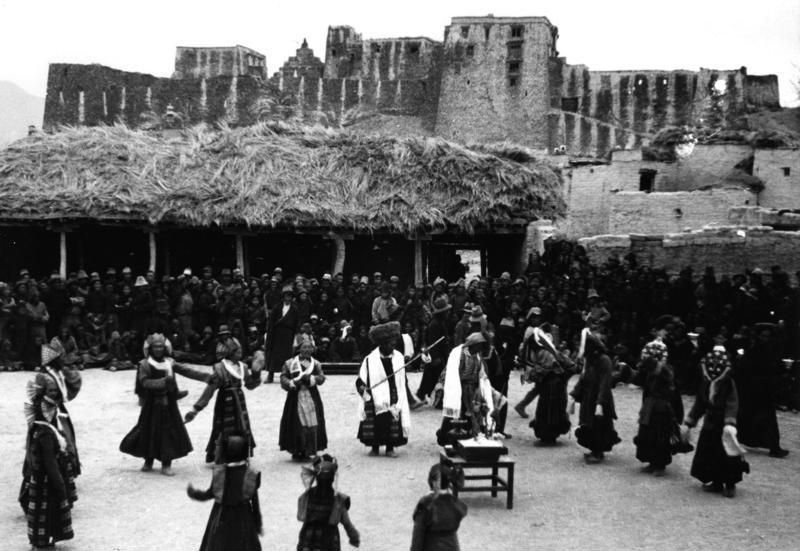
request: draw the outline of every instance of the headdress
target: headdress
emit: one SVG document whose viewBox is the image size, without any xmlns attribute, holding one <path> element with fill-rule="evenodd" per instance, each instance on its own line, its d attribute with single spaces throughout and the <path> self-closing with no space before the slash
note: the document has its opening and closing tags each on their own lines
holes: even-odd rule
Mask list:
<svg viewBox="0 0 800 551">
<path fill-rule="evenodd" d="M 55 344 L 51 343 L 42 345 L 41 352 L 41 366 L 44 367 L 48 365 L 55 360 L 59 358 L 63 355 L 64 351 L 60 344 Z"/>
<path fill-rule="evenodd" d="M 471 313 L 469 320 L 474 323 L 481 322 L 484 318 L 484 314 L 481 305 L 476 305 L 472 307 Z"/>
<path fill-rule="evenodd" d="M 479 332 L 474 332 L 467 336 L 465 342 L 465 346 L 468 347 L 473 345 L 477 345 L 486 343 L 487 341 L 483 334 Z"/>
<path fill-rule="evenodd" d="M 50 387 L 58 388 L 58 384 L 52 377 L 42 374 L 38 374 L 29 381 L 26 386 L 26 401 L 24 402 L 23 409 L 29 428 L 39 417 L 51 422 L 57 412 L 57 404 L 46 398 L 47 389 Z"/>
<path fill-rule="evenodd" d="M 166 355 L 171 356 L 172 354 L 172 348 L 171 343 L 163 334 L 159 333 L 154 333 L 149 335 L 145 341 L 143 347 L 143 353 L 146 359 L 150 354 L 150 347 L 155 344 L 163 344 L 165 347 Z"/>
<path fill-rule="evenodd" d="M 225 463 L 234 463 L 246 460 L 249 454 L 248 443 L 248 439 L 242 434 L 237 432 L 233 432 L 224 437 L 223 444 L 223 456 Z"/>
<path fill-rule="evenodd" d="M 148 285 L 148 284 L 144 277 L 140 275 L 141 276 L 137 276 L 136 281 L 135 279 L 134 287 L 143 287 Z"/>
<path fill-rule="evenodd" d="M 374 344 L 379 345 L 392 339 L 401 337 L 401 330 L 400 323 L 396 321 L 394 321 L 376 325 L 370 328 L 369 333 L 369 338 Z"/>
<path fill-rule="evenodd" d="M 328 454 L 323 455 L 314 457 L 310 466 L 303 466 L 301 472 L 301 478 L 305 487 L 308 489 L 313 485 L 315 481 L 330 481 L 331 485 L 335 480 L 336 474 L 338 470 L 338 464 L 336 458 Z"/>
</svg>

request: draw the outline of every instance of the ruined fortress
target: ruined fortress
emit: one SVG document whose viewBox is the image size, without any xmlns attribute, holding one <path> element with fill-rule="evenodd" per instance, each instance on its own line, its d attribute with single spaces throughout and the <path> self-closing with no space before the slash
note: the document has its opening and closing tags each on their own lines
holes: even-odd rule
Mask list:
<svg viewBox="0 0 800 551">
<path fill-rule="evenodd" d="M 745 69 L 684 71 L 592 71 L 582 65 L 571 65 L 557 51 L 558 30 L 546 17 L 453 17 L 440 42 L 426 37 L 365 39 L 349 26 L 329 27 L 324 62 L 305 43 L 270 77 L 265 56 L 244 46 L 220 48 L 177 47 L 174 73 L 170 79 L 123 71 L 98 65 L 52 64 L 49 70 L 44 122 L 46 130 L 62 125 L 95 125 L 122 122 L 135 127 L 148 118 L 169 116 L 185 125 L 203 121 L 251 124 L 266 110 L 302 120 L 349 124 L 368 131 L 440 136 L 460 142 L 514 142 L 547 152 L 586 157 L 603 157 L 612 151 L 639 147 L 661 128 L 674 125 L 699 125 L 712 120 L 736 128 L 748 112 L 780 108 L 777 75 L 750 76 Z"/>
</svg>

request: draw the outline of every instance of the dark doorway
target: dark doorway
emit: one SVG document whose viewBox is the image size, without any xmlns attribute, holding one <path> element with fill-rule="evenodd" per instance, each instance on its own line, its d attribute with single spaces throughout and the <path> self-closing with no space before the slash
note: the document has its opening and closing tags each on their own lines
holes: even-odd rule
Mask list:
<svg viewBox="0 0 800 551">
<path fill-rule="evenodd" d="M 355 238 L 346 242 L 346 253 L 344 274 L 347 280 L 354 273 L 371 276 L 374 272 L 380 271 L 385 279 L 395 275 L 399 277 L 403 286 L 413 283 L 414 267 L 414 242 L 401 236 L 356 236 Z"/>
<path fill-rule="evenodd" d="M 19 271 L 24 268 L 29 270 L 31 277 L 39 279 L 58 269 L 60 261 L 59 242 L 59 233 L 39 228 L 24 227 L 0 227 L 0 280 L 12 284 L 18 279 Z"/>
<path fill-rule="evenodd" d="M 131 268 L 134 274 L 144 274 L 149 264 L 149 246 L 148 235 L 140 229 L 123 227 L 103 226 L 95 224 L 88 224 L 67 233 L 67 272 L 76 272 L 82 269 L 88 273 L 97 272 L 104 276 L 106 270 L 113 267 L 119 273 L 122 268 L 127 266 Z M 58 263 L 58 246 L 55 246 L 56 264 Z"/>
<path fill-rule="evenodd" d="M 331 270 L 334 252 L 332 241 L 325 239 L 321 235 L 280 234 L 276 233 L 245 237 L 245 248 L 251 276 L 257 277 L 263 274 L 272 274 L 275 267 L 281 267 L 285 277 L 302 274 L 309 278 L 313 277 L 318 278 L 324 273 Z"/>
<path fill-rule="evenodd" d="M 168 273 L 174 275 L 180 274 L 186 267 L 191 268 L 194 274 L 200 274 L 204 266 L 211 265 L 217 275 L 222 268 L 233 269 L 236 265 L 235 237 L 214 229 L 178 229 L 161 231 L 157 236 L 158 253 L 157 258 L 158 265 L 156 270 L 159 274 Z"/>
</svg>

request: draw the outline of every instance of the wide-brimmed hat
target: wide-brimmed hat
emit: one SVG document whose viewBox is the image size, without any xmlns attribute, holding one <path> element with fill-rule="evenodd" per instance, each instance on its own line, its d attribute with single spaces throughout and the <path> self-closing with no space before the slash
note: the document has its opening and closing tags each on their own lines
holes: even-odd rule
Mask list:
<svg viewBox="0 0 800 551">
<path fill-rule="evenodd" d="M 79 270 L 77 274 L 76 279 L 88 279 L 89 276 L 85 270 L 81 269 L 82 270 Z"/>
<path fill-rule="evenodd" d="M 448 303 L 447 299 L 444 297 L 439 297 L 433 301 L 433 305 L 432 314 L 436 314 L 448 311 L 452 308 L 452 305 Z"/>
<path fill-rule="evenodd" d="M 131 268 L 126 266 L 127 267 L 123 267 L 122 272 L 122 274 L 130 274 L 132 273 L 132 269 Z"/>
<path fill-rule="evenodd" d="M 476 305 L 472 308 L 469 320 L 473 323 L 483 321 L 484 315 L 481 305 Z"/>
<path fill-rule="evenodd" d="M 474 332 L 467 336 L 465 342 L 465 346 L 469 347 L 474 345 L 485 344 L 487 341 L 483 334 L 480 332 Z"/>
<path fill-rule="evenodd" d="M 594 289 L 589 289 L 589 290 L 587 294 L 587 300 L 592 299 L 594 298 L 599 299 L 600 297 L 599 293 Z"/>
<path fill-rule="evenodd" d="M 542 315 L 542 311 L 540 307 L 536 306 L 530 308 L 526 316 L 528 319 L 535 316 L 540 316 Z"/>
<path fill-rule="evenodd" d="M 148 284 L 144 277 L 140 275 L 141 276 L 137 276 L 136 281 L 135 279 L 134 287 L 140 287 L 147 286 Z"/>
<path fill-rule="evenodd" d="M 223 325 L 220 325 L 217 332 L 217 336 L 222 337 L 231 335 L 230 327 L 226 324 L 221 324 Z"/>
<path fill-rule="evenodd" d="M 372 326 L 369 331 L 369 338 L 374 344 L 379 345 L 388 341 L 402 337 L 401 336 L 401 329 L 400 322 L 395 321 L 385 323 Z"/>
</svg>

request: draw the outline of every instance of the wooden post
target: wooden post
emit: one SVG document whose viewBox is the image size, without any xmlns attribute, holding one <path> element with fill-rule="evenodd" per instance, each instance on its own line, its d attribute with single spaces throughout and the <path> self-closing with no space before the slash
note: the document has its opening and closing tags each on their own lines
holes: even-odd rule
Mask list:
<svg viewBox="0 0 800 551">
<path fill-rule="evenodd" d="M 59 231 L 60 251 L 60 257 L 59 274 L 62 280 L 66 280 L 67 276 L 67 256 L 66 235 L 66 231 Z"/>
<path fill-rule="evenodd" d="M 157 253 L 155 232 L 151 231 L 148 231 L 149 243 L 149 266 L 148 270 L 155 273 L 157 261 Z"/>
<path fill-rule="evenodd" d="M 236 253 L 236 264 L 238 269 L 241 270 L 242 274 L 245 275 L 244 246 L 243 241 L 243 237 L 240 233 L 235 235 Z"/>
<path fill-rule="evenodd" d="M 424 283 L 423 272 L 423 267 L 422 242 L 419 236 L 416 236 L 414 244 L 414 281 L 415 285 L 421 285 Z"/>
<path fill-rule="evenodd" d="M 343 273 L 346 255 L 346 243 L 343 237 L 338 234 L 332 234 L 331 237 L 334 241 L 335 251 L 335 256 L 331 274 Z"/>
</svg>

